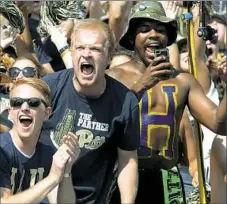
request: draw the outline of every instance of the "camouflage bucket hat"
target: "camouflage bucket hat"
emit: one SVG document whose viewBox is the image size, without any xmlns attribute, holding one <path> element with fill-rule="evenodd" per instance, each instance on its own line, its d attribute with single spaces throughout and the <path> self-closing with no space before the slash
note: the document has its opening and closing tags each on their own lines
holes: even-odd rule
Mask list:
<svg viewBox="0 0 227 204">
<path fill-rule="evenodd" d="M 177 23 L 174 19 L 170 19 L 166 17 L 165 11 L 161 3 L 152 1 L 144 1 L 146 2 L 141 2 L 136 4 L 132 9 L 130 14 L 129 19 L 128 25 L 124 31 L 119 43 L 122 46 L 129 50 L 134 50 L 134 44 L 129 41 L 130 37 L 132 37 L 133 31 L 133 27 L 135 30 L 136 24 L 137 23 L 138 25 L 138 19 L 149 19 L 158 21 L 164 23 L 165 26 L 166 24 L 168 39 L 168 46 L 169 46 L 173 43 L 174 43 L 177 37 Z M 135 40 L 134 38 L 133 41 Z"/>
</svg>

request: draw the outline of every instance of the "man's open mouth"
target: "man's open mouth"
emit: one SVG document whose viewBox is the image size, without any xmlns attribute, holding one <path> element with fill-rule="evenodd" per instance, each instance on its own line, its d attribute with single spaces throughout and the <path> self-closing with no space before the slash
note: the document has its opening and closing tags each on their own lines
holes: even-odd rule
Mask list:
<svg viewBox="0 0 227 204">
<path fill-rule="evenodd" d="M 87 63 L 82 63 L 80 66 L 81 71 L 84 75 L 88 75 L 92 74 L 94 70 L 94 66 L 92 64 L 85 62 Z"/>
<path fill-rule="evenodd" d="M 160 45 L 156 43 L 151 43 L 153 44 L 147 44 L 145 48 L 147 52 L 152 53 L 154 53 L 154 51 L 160 48 Z"/>
<path fill-rule="evenodd" d="M 23 127 L 27 128 L 32 124 L 33 120 L 30 116 L 20 116 L 19 119 L 20 123 L 22 126 Z"/>
</svg>

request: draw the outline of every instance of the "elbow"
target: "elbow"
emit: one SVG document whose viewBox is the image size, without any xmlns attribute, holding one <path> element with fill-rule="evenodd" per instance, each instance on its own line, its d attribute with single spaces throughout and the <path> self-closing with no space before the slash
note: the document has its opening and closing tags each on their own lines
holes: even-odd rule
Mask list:
<svg viewBox="0 0 227 204">
<path fill-rule="evenodd" d="M 223 121 L 225 122 L 219 122 L 215 127 L 213 131 L 214 132 L 219 135 L 227 136 L 227 121 Z"/>
</svg>

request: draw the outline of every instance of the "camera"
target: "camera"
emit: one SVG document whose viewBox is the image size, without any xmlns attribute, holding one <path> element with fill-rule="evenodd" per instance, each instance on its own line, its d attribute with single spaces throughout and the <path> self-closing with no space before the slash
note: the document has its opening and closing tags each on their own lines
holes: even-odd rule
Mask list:
<svg viewBox="0 0 227 204">
<path fill-rule="evenodd" d="M 169 50 L 166 48 L 162 49 L 159 49 L 155 50 L 154 54 L 155 58 L 159 57 L 160 56 L 164 56 L 165 58 L 164 62 L 169 62 Z"/>
<path fill-rule="evenodd" d="M 215 33 L 218 32 L 210 26 L 206 26 L 204 27 L 199 27 L 197 33 L 198 36 L 202 38 L 206 41 L 209 40 L 214 44 L 218 43 L 217 42 L 217 37 L 215 37 Z"/>
</svg>

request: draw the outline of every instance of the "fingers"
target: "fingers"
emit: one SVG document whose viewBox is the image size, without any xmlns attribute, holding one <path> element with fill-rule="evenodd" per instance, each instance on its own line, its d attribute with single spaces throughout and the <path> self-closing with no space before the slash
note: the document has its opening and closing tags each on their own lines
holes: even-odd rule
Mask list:
<svg viewBox="0 0 227 204">
<path fill-rule="evenodd" d="M 177 8 L 176 3 L 176 1 L 173 1 L 172 4 L 172 8 L 171 8 L 174 13 L 175 13 Z"/>
<path fill-rule="evenodd" d="M 198 187 L 198 182 L 197 182 L 193 180 L 192 179 L 192 184 L 194 187 Z"/>
<path fill-rule="evenodd" d="M 65 143 L 66 141 L 70 141 L 71 142 L 73 146 L 79 146 L 78 137 L 78 136 L 71 132 L 68 133 L 68 134 L 63 137 L 62 142 Z"/>
<path fill-rule="evenodd" d="M 69 156 L 66 150 L 66 147 L 62 145 L 57 151 L 54 155 L 53 157 L 53 161 L 57 166 L 58 168 L 62 168 L 64 167 L 66 163 L 69 158 Z"/>
<path fill-rule="evenodd" d="M 151 62 L 149 66 L 149 67 L 153 66 L 157 66 L 156 65 L 161 63 L 161 62 L 165 61 L 165 56 L 161 56 L 154 58 Z"/>
<path fill-rule="evenodd" d="M 57 26 L 50 26 L 49 25 L 48 30 L 51 36 L 52 35 L 57 35 L 66 36 L 66 30 L 64 28 Z"/>
<path fill-rule="evenodd" d="M 173 1 L 168 1 L 167 8 L 167 9 L 172 10 L 173 5 Z"/>
<path fill-rule="evenodd" d="M 155 70 L 159 70 L 166 69 L 170 70 L 172 68 L 172 64 L 169 62 L 164 62 L 160 63 L 156 65 L 155 64 L 152 68 L 151 66 L 150 69 Z"/>
<path fill-rule="evenodd" d="M 72 159 L 73 162 L 75 162 L 75 161 L 78 157 L 80 153 L 80 149 L 79 145 L 78 136 L 77 136 L 74 134 L 70 132 L 68 134 L 64 136 L 62 140 L 63 144 L 65 144 L 67 146 L 67 150 L 66 150 L 68 154 L 69 154 Z"/>
<path fill-rule="evenodd" d="M 192 180 L 192 184 L 194 187 L 198 187 L 199 183 L 198 176 L 198 171 L 196 171 Z"/>
<path fill-rule="evenodd" d="M 78 140 L 78 136 L 71 132 L 67 132 L 69 133 L 67 134 L 76 140 Z"/>
<path fill-rule="evenodd" d="M 76 141 L 71 137 L 67 137 L 66 141 L 65 139 L 65 143 L 68 147 L 68 149 L 71 153 L 75 154 L 78 154 L 78 151 L 80 151 L 79 145 L 77 141 Z"/>
</svg>

